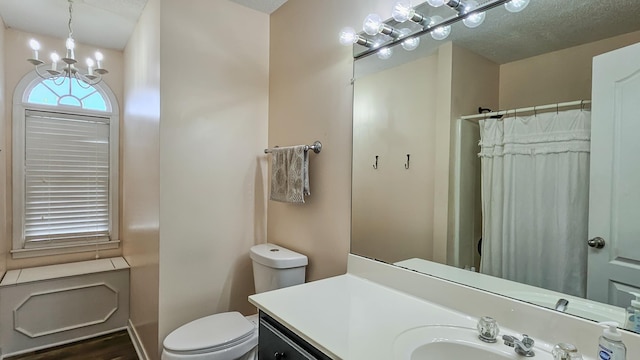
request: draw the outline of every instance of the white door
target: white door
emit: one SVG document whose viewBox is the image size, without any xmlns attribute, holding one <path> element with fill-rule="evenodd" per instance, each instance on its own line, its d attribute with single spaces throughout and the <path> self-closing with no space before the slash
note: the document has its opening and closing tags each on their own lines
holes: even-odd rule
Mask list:
<svg viewBox="0 0 640 360">
<path fill-rule="evenodd" d="M 591 164 L 590 173 L 589 239 L 600 238 L 604 239 L 604 247 L 600 248 L 589 247 L 587 298 L 624 307 L 628 306 L 631 296 L 626 293 L 632 291 L 640 292 L 640 43 L 630 46 L 595 57 L 593 64 Z M 597 241 L 592 241 L 591 245 L 596 245 Z"/>
</svg>

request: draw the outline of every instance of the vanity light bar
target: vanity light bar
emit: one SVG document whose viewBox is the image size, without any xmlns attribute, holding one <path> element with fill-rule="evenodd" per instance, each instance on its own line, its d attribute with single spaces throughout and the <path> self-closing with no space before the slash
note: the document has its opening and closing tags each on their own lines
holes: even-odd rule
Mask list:
<svg viewBox="0 0 640 360">
<path fill-rule="evenodd" d="M 493 0 L 479 6 L 463 14 L 457 14 L 438 23 L 425 28 L 411 35 L 410 38 L 419 38 L 426 34 L 430 33 L 437 29 L 452 25 L 474 15 L 478 15 L 486 11 L 510 2 L 511 0 Z M 380 47 L 373 46 L 354 56 L 355 60 L 361 59 L 377 53 L 380 49 Z M 402 37 L 397 38 L 393 38 L 387 43 L 383 44 L 385 48 L 391 49 L 391 48 L 401 44 L 408 38 Z M 459 6 L 465 2 L 461 0 L 451 0 L 447 1 L 443 1 L 443 4 L 453 3 L 453 5 Z M 384 22 L 386 23 L 395 20 L 391 19 Z"/>
</svg>

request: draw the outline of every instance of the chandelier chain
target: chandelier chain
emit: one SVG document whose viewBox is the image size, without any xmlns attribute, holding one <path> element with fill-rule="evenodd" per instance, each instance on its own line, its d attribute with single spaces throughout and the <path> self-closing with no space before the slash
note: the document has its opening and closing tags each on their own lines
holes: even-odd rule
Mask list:
<svg viewBox="0 0 640 360">
<path fill-rule="evenodd" d="M 73 4 L 73 0 L 68 0 L 69 4 L 69 20 L 68 24 L 69 34 L 69 38 L 72 38 L 73 33 L 72 24 L 72 18 Z"/>
</svg>

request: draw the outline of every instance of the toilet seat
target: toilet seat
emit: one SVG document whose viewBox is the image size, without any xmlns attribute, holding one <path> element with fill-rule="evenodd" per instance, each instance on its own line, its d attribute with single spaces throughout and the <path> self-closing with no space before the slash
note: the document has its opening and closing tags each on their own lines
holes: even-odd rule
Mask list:
<svg viewBox="0 0 640 360">
<path fill-rule="evenodd" d="M 243 315 L 238 312 L 228 312 L 211 315 L 203 318 L 197 319 L 182 326 L 175 330 L 166 337 L 163 343 L 164 351 L 179 355 L 188 355 L 207 354 L 221 352 L 247 351 L 257 345 L 257 329 L 254 323 L 246 319 Z"/>
</svg>

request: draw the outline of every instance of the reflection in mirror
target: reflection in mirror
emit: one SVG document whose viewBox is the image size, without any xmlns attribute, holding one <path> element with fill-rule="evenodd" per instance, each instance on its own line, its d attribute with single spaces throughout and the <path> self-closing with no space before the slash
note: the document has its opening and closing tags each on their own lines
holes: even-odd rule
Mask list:
<svg viewBox="0 0 640 360">
<path fill-rule="evenodd" d="M 640 13 L 640 1 L 627 1 L 613 9 L 610 2 L 538 0 L 530 2 L 525 10 L 514 14 L 501 5 L 487 11 L 483 25 L 470 29 L 458 21 L 451 22 L 450 36 L 443 42 L 423 33 L 418 49 L 410 52 L 394 45 L 400 41 L 387 40 L 394 48 L 393 56 L 384 61 L 375 56 L 360 56 L 355 62 L 353 118 L 352 252 L 597 321 L 612 320 L 633 331 L 624 311 L 640 288 L 639 199 L 640 167 L 634 157 L 640 150 L 634 134 L 640 133 L 639 111 L 640 65 L 627 59 L 640 57 L 640 25 L 632 14 Z M 450 9 L 420 4 L 420 14 L 451 19 Z M 354 44 L 355 54 L 367 54 L 367 47 Z"/>
</svg>

